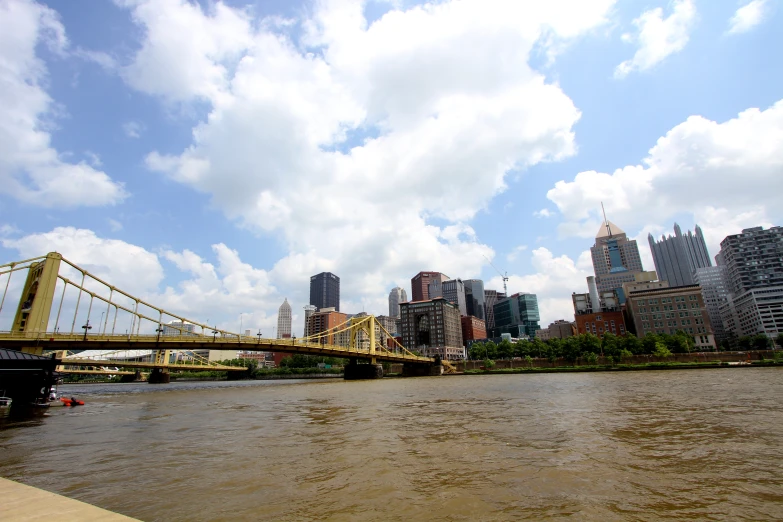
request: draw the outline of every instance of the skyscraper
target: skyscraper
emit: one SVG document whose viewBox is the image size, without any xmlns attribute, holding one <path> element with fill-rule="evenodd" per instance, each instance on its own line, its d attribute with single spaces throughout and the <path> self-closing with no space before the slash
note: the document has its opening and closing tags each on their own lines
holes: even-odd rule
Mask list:
<svg viewBox="0 0 783 522">
<path fill-rule="evenodd" d="M 389 295 L 389 317 L 400 319 L 400 311 L 399 304 L 402 302 L 407 302 L 407 294 L 405 290 L 399 287 L 394 287 L 391 291 Z"/>
<path fill-rule="evenodd" d="M 475 317 L 482 320 L 486 320 L 485 307 L 485 295 L 483 281 L 477 279 L 463 280 L 465 291 L 467 315 Z"/>
<path fill-rule="evenodd" d="M 716 258 L 722 260 L 721 264 L 725 264 L 726 274 L 729 290 L 733 294 L 740 294 L 754 288 L 783 285 L 783 227 L 775 227 L 765 230 L 761 226 L 742 230 L 742 233 L 728 236 L 720 243 L 721 249 Z"/>
<path fill-rule="evenodd" d="M 495 324 L 491 334 L 494 338 L 508 332 L 513 337 L 520 338 L 527 337 L 531 339 L 535 338 L 536 331 L 540 329 L 539 322 L 540 318 L 538 308 L 537 295 L 528 293 L 518 293 L 499 300 L 493 307 Z"/>
<path fill-rule="evenodd" d="M 439 272 L 420 272 L 411 279 L 412 294 L 411 301 L 422 301 L 430 299 L 429 292 L 429 285 L 432 280 L 437 280 L 441 283 L 450 278 Z"/>
<path fill-rule="evenodd" d="M 494 305 L 497 301 L 506 297 L 505 293 L 496 291 L 496 290 L 487 289 L 484 290 L 485 302 L 485 311 L 486 317 L 485 321 L 486 325 L 486 330 L 488 334 L 495 328 L 494 312 Z"/>
<path fill-rule="evenodd" d="M 708 312 L 710 321 L 716 341 L 721 342 L 726 338 L 726 333 L 720 313 L 720 308 L 726 301 L 728 294 L 724 266 L 711 266 L 696 269 L 694 273 L 694 281 L 701 287 L 701 291 L 704 303 Z"/>
<path fill-rule="evenodd" d="M 591 253 L 598 291 L 600 293 L 617 290 L 622 304 L 626 298 L 622 295 L 622 283 L 633 282 L 636 274 L 643 271 L 637 244 L 635 240 L 629 240 L 625 232 L 610 221 L 606 221 L 599 230 L 596 236 L 594 245 L 591 249 Z"/>
<path fill-rule="evenodd" d="M 775 227 L 765 230 L 761 226 L 742 230 L 742 233 L 728 236 L 721 242 L 721 249 L 716 258 L 720 266 L 724 266 L 728 294 L 725 302 L 720 305 L 720 312 L 724 329 L 739 337 L 761 333 L 774 337 L 783 331 L 783 227 Z"/>
<path fill-rule="evenodd" d="M 313 332 L 310 332 L 308 328 L 309 322 L 309 318 L 317 311 L 317 307 L 310 305 L 306 305 L 302 308 L 304 308 L 304 323 L 303 336 L 305 337 L 309 336 Z"/>
<path fill-rule="evenodd" d="M 330 272 L 322 272 L 322 273 L 312 276 L 310 280 L 310 304 L 317 307 L 319 309 L 332 307 L 339 312 L 340 308 L 340 278 Z"/>
<path fill-rule="evenodd" d="M 679 226 L 676 222 L 674 228 L 675 236 L 662 237 L 658 242 L 650 233 L 647 237 L 653 257 L 657 274 L 659 280 L 668 282 L 671 287 L 694 285 L 694 272 L 698 269 L 712 266 L 703 235 L 699 226 L 695 225 L 695 234 L 689 231 L 684 236 Z"/>
<path fill-rule="evenodd" d="M 462 317 L 467 315 L 465 291 L 464 284 L 461 279 L 443 281 L 442 286 L 442 293 L 443 297 L 453 304 L 457 305 Z"/>
<path fill-rule="evenodd" d="M 290 338 L 292 333 L 292 309 L 286 298 L 279 308 L 277 326 L 277 338 Z"/>
</svg>

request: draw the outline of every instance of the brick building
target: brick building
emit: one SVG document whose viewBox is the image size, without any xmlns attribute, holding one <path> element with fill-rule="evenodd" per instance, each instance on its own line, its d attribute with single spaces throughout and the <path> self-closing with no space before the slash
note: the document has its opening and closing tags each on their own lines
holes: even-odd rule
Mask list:
<svg viewBox="0 0 783 522">
<path fill-rule="evenodd" d="M 310 336 L 327 331 L 336 327 L 347 321 L 347 314 L 336 311 L 334 308 L 330 307 L 311 314 L 308 320 L 306 336 Z M 331 334 L 317 340 L 322 344 L 343 345 L 347 345 L 350 337 L 340 334 L 337 335 Z"/>
<path fill-rule="evenodd" d="M 466 344 L 468 340 L 487 339 L 487 334 L 485 321 L 473 316 L 461 316 L 461 325 L 463 344 Z"/>
<path fill-rule="evenodd" d="M 682 331 L 694 337 L 696 350 L 712 350 L 716 348 L 708 311 L 704 302 L 699 285 L 687 285 L 687 286 L 654 288 L 632 291 L 627 294 L 626 311 L 637 337 L 644 337 L 647 333 L 672 334 Z"/>
<path fill-rule="evenodd" d="M 436 281 L 440 283 L 449 279 L 447 276 L 439 272 L 420 272 L 411 279 L 411 288 L 412 290 L 411 301 L 424 301 L 430 299 L 429 290 L 429 286 L 431 282 Z"/>
<path fill-rule="evenodd" d="M 611 333 L 617 335 L 625 335 L 627 331 L 623 313 L 620 308 L 619 297 L 615 290 L 601 292 L 598 304 L 592 302 L 599 296 L 588 293 L 571 295 L 574 305 L 576 329 L 578 334 L 590 333 L 602 338 L 605 333 Z"/>
<path fill-rule="evenodd" d="M 465 357 L 465 351 L 463 346 L 462 337 L 460 312 L 457 306 L 440 297 L 430 300 L 400 303 L 402 344 L 408 349 L 419 353 L 425 356 L 439 356 L 445 359 L 461 359 Z"/>
</svg>

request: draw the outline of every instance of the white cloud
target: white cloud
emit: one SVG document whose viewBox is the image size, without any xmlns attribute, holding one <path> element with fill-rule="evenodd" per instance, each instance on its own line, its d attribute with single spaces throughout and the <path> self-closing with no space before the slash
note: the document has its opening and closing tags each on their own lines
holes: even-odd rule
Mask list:
<svg viewBox="0 0 783 522">
<path fill-rule="evenodd" d="M 109 218 L 108 221 L 109 226 L 111 231 L 113 232 L 117 232 L 122 230 L 123 228 L 123 224 L 115 219 Z"/>
<path fill-rule="evenodd" d="M 546 194 L 557 206 L 564 219 L 559 228 L 561 236 L 593 237 L 600 223 L 600 203 L 605 202 L 608 218 L 626 230 L 671 219 L 679 213 L 691 214 L 703 228 L 711 254 L 717 253 L 717 244 L 727 232 L 737 233 L 742 228 L 781 219 L 780 196 L 783 191 L 783 100 L 765 110 L 749 109 L 721 124 L 699 116 L 692 116 L 659 139 L 641 165 L 625 166 L 611 174 L 592 171 L 578 173 L 572 182 L 560 181 Z"/>
<path fill-rule="evenodd" d="M 762 22 L 766 11 L 767 0 L 754 0 L 738 8 L 729 22 L 730 26 L 728 30 L 728 34 L 737 34 L 746 32 L 758 25 Z"/>
<path fill-rule="evenodd" d="M 644 12 L 632 22 L 639 29 L 636 35 L 625 34 L 622 39 L 627 42 L 638 41 L 638 48 L 632 59 L 624 61 L 615 68 L 615 78 L 623 78 L 633 71 L 644 71 L 650 69 L 670 55 L 681 51 L 688 42 L 690 32 L 696 20 L 697 13 L 693 0 L 675 0 L 672 5 L 672 13 L 664 19 L 663 9 L 659 7 Z"/>
<path fill-rule="evenodd" d="M 525 245 L 517 245 L 506 257 L 509 262 L 513 262 L 514 261 L 518 258 L 520 253 L 527 250 L 529 246 Z"/>
<path fill-rule="evenodd" d="M 582 293 L 587 291 L 586 286 L 586 277 L 593 274 L 589 251 L 583 252 L 576 262 L 564 254 L 556 258 L 551 251 L 543 247 L 539 247 L 531 252 L 532 265 L 537 273 L 524 275 L 510 275 L 507 285 L 509 294 L 520 292 L 533 293 L 537 295 L 541 320 L 540 324 L 545 327 L 552 322 L 559 319 L 573 320 L 573 308 L 571 296 L 572 292 Z M 485 288 L 502 289 L 503 283 L 501 277 L 497 276 L 486 282 Z"/>
<path fill-rule="evenodd" d="M 163 250 L 158 254 L 121 240 L 102 238 L 90 230 L 69 227 L 58 227 L 49 232 L 33 234 L 17 238 L 0 237 L 3 247 L 16 250 L 20 259 L 35 257 L 56 250 L 68 260 L 119 289 L 173 313 L 195 321 L 206 322 L 231 331 L 239 331 L 239 314 L 244 312 L 243 323 L 247 328 L 262 328 L 271 336 L 271 328 L 275 324 L 277 307 L 283 301 L 272 284 L 266 271 L 257 269 L 241 261 L 237 253 L 223 244 L 214 244 L 212 248 L 216 263 L 211 263 L 187 249 L 181 252 Z M 60 271 L 78 283 L 81 276 L 63 266 Z M 183 280 L 175 286 L 160 287 L 166 277 Z M 108 290 L 91 283 L 88 288 L 108 297 Z M 82 306 L 79 324 L 86 319 L 86 310 Z M 100 312 L 95 312 L 90 318 L 94 325 Z M 123 323 L 123 329 L 129 326 Z"/>
<path fill-rule="evenodd" d="M 122 184 L 114 182 L 107 174 L 84 162 L 76 164 L 66 162 L 50 144 L 51 136 L 45 129 L 53 127 L 47 119 L 53 116 L 53 101 L 42 87 L 46 80 L 47 72 L 45 64 L 35 54 L 36 45 L 42 42 L 57 54 L 63 55 L 68 45 L 64 29 L 54 10 L 26 0 L 5 0 L 0 5 L 0 83 L 3 87 L 0 91 L 0 191 L 28 204 L 47 207 L 97 206 L 117 203 L 127 197 Z"/>
<path fill-rule="evenodd" d="M 88 150 L 84 154 L 88 161 L 93 167 L 98 168 L 102 166 L 102 161 L 99 155 L 93 152 Z"/>
<path fill-rule="evenodd" d="M 49 252 L 59 252 L 70 261 L 124 290 L 131 290 L 140 293 L 153 291 L 163 279 L 163 270 L 155 255 L 138 246 L 132 245 L 119 240 L 105 239 L 96 235 L 93 231 L 71 227 L 58 227 L 49 232 L 32 234 L 14 239 L 2 239 L 3 247 L 17 250 L 22 258 L 30 258 L 47 254 Z"/>
<path fill-rule="evenodd" d="M 146 130 L 146 126 L 139 122 L 135 121 L 128 121 L 122 125 L 122 129 L 126 136 L 132 138 L 140 138 L 141 134 Z"/>
<path fill-rule="evenodd" d="M 444 2 L 391 11 L 369 24 L 359 1 L 320 2 L 302 23 L 307 35 L 303 41 L 293 41 L 273 23 L 251 23 L 246 12 L 217 3 L 206 13 L 198 5 L 171 0 L 162 4 L 139 0 L 125 3 L 146 33 L 139 52 L 123 74 L 131 86 L 169 101 L 207 100 L 212 107 L 208 119 L 195 128 L 193 143 L 179 155 L 149 154 L 148 167 L 212 197 L 212 203 L 249 230 L 280 231 L 290 251 L 272 270 L 279 281 L 298 285 L 314 272 L 331 269 L 343 277 L 343 293 L 351 303 L 373 303 L 393 285 L 428 267 L 464 277 L 476 276 L 492 250 L 478 240 L 473 230 L 464 224 L 504 189 L 507 171 L 575 154 L 573 126 L 581 115 L 558 85 L 549 83 L 528 65 L 531 50 L 538 41 L 567 42 L 605 23 L 614 0 L 521 2 L 507 0 Z M 445 227 L 432 225 L 432 217 L 446 221 Z M 194 32 L 204 36 L 196 43 L 189 35 Z"/>
<path fill-rule="evenodd" d="M 533 216 L 539 218 L 546 218 L 551 217 L 555 214 L 554 213 L 548 209 L 544 208 L 545 209 L 538 210 L 533 212 Z"/>
</svg>

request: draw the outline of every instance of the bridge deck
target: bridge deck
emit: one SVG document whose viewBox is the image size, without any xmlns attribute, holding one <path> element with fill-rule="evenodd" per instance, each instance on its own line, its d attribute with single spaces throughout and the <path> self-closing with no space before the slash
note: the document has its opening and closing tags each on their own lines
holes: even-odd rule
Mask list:
<svg viewBox="0 0 783 522">
<path fill-rule="evenodd" d="M 152 362 L 134 361 L 126 361 L 115 359 L 107 359 L 81 358 L 77 356 L 70 356 L 62 360 L 62 365 L 67 366 L 71 365 L 76 366 L 111 366 L 131 368 L 140 368 L 144 369 L 165 368 L 171 370 L 202 371 L 246 371 L 247 367 L 240 367 L 220 365 L 215 365 L 178 363 L 160 364 Z M 100 372 L 95 373 L 114 374 L 122 374 L 125 372 L 108 372 L 106 371 Z M 72 373 L 67 370 L 62 370 L 63 373 Z"/>
<path fill-rule="evenodd" d="M 211 337 L 196 335 L 170 336 L 140 335 L 136 336 L 116 335 L 90 335 L 85 341 L 83 335 L 42 333 L 39 337 L 23 337 L 9 333 L 0 333 L 0 346 L 15 349 L 36 347 L 48 350 L 156 350 L 164 349 L 193 351 L 198 350 L 236 350 L 293 353 L 334 357 L 367 359 L 374 357 L 379 361 L 388 362 L 429 364 L 435 362 L 432 358 L 391 351 L 378 350 L 373 354 L 367 349 L 355 349 L 342 346 L 312 343 L 291 339 L 254 339 L 237 337 L 231 338 Z"/>
</svg>

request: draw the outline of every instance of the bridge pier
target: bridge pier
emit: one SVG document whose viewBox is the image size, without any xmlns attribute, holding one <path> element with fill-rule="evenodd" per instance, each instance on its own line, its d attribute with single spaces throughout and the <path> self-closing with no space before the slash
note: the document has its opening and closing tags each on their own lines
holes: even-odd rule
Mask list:
<svg viewBox="0 0 783 522">
<path fill-rule="evenodd" d="M 137 369 L 134 374 L 135 375 L 122 375 L 120 379 L 121 384 L 122 383 L 126 383 L 133 382 L 142 381 L 143 379 L 141 372 Z"/>
<path fill-rule="evenodd" d="M 439 376 L 443 374 L 443 367 L 439 357 L 436 357 L 433 363 L 429 364 L 403 363 L 402 376 L 406 377 L 429 376 Z"/>
<path fill-rule="evenodd" d="M 379 379 L 383 377 L 383 368 L 381 364 L 357 364 L 356 359 L 352 359 L 344 368 L 344 380 Z"/>
<path fill-rule="evenodd" d="M 154 368 L 150 373 L 148 379 L 148 383 L 153 384 L 166 383 L 170 383 L 170 376 L 169 372 L 167 368 Z"/>
</svg>

